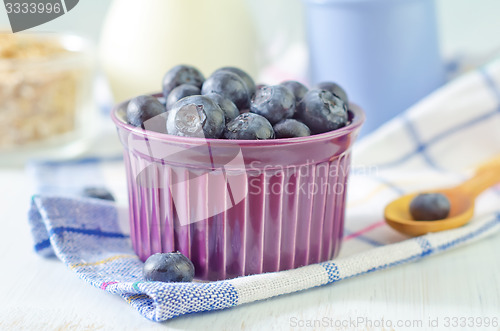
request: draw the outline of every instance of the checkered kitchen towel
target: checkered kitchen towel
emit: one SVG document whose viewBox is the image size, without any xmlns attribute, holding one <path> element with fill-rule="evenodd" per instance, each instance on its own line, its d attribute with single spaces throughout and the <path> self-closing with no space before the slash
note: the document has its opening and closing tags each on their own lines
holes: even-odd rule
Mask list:
<svg viewBox="0 0 500 331">
<path fill-rule="evenodd" d="M 65 163 L 39 163 L 31 168 L 41 194 L 34 196 L 29 216 L 35 240 L 35 250 L 45 256 L 55 255 L 85 281 L 108 292 L 120 295 L 148 319 L 162 321 L 184 314 L 222 309 L 335 282 L 348 278 L 418 260 L 480 239 L 500 231 L 500 196 L 498 188 L 493 188 L 482 195 L 478 201 L 476 215 L 472 222 L 461 228 L 410 239 L 389 228 L 382 220 L 384 205 L 405 192 L 458 183 L 469 175 L 468 171 L 486 159 L 500 153 L 500 60 L 482 69 L 468 74 L 452 82 L 357 144 L 354 156 L 354 166 L 350 183 L 345 236 L 341 255 L 334 260 L 287 271 L 250 276 L 224 281 L 201 283 L 172 283 L 144 282 L 141 276 L 141 262 L 132 251 L 129 239 L 121 222 L 123 209 L 110 202 L 70 197 L 77 194 L 82 185 L 107 185 L 120 201 L 126 201 L 123 164 L 118 160 L 87 159 Z"/>
</svg>

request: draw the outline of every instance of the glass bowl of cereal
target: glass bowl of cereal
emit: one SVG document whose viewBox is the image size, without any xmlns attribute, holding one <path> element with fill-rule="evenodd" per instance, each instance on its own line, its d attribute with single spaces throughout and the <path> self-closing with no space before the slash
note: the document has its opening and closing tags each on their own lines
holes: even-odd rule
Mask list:
<svg viewBox="0 0 500 331">
<path fill-rule="evenodd" d="M 93 110 L 92 83 L 94 76 L 94 63 L 92 45 L 85 39 L 76 35 L 49 33 L 20 33 L 14 34 L 6 32 L 0 34 L 0 164 L 20 164 L 30 158 L 67 157 L 74 156 L 82 152 L 92 130 L 86 123 L 92 122 Z"/>
</svg>

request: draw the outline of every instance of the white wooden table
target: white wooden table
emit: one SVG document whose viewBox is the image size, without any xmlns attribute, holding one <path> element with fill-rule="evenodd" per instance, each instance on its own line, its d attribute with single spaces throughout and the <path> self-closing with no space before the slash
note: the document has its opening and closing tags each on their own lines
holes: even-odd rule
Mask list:
<svg viewBox="0 0 500 331">
<path fill-rule="evenodd" d="M 34 253 L 26 215 L 29 204 L 30 181 L 22 169 L 0 169 L 0 258 L 1 264 L 0 283 L 2 298 L 0 302 L 0 330 L 85 330 L 89 329 L 118 330 L 152 329 L 233 330 L 302 329 L 309 330 L 325 328 L 344 330 L 379 330 L 384 319 L 385 330 L 429 329 L 429 323 L 440 326 L 432 330 L 470 330 L 475 329 L 500 330 L 500 327 L 477 328 L 479 322 L 486 323 L 486 317 L 500 319 L 500 236 L 495 236 L 478 243 L 418 262 L 340 282 L 335 284 L 221 311 L 184 316 L 161 324 L 148 321 L 142 317 L 122 299 L 87 285 L 56 259 L 44 259 Z M 447 324 L 454 326 L 454 318 L 479 318 L 474 321 L 476 327 L 460 327 L 460 319 L 456 327 L 445 328 Z"/>
</svg>

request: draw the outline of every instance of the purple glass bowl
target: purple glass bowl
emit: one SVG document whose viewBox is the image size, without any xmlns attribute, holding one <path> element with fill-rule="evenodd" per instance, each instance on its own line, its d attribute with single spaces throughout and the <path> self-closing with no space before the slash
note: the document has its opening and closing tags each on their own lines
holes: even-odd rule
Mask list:
<svg viewBox="0 0 500 331">
<path fill-rule="evenodd" d="M 307 137 L 270 140 L 226 140 L 180 137 L 134 127 L 124 121 L 127 101 L 113 108 L 112 117 L 124 148 L 124 157 L 128 183 L 131 238 L 134 250 L 143 261 L 156 252 L 180 251 L 194 262 L 197 278 L 204 280 L 220 280 L 246 275 L 285 270 L 332 259 L 338 254 L 343 234 L 347 180 L 349 175 L 351 147 L 364 120 L 364 112 L 354 105 L 349 112 L 350 125 L 337 130 Z M 158 117 L 150 127 L 164 128 L 165 118 Z"/>
</svg>

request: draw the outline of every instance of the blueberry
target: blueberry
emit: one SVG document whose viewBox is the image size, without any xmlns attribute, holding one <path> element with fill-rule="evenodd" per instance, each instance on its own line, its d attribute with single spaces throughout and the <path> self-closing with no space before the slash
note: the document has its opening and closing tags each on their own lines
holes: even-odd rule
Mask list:
<svg viewBox="0 0 500 331">
<path fill-rule="evenodd" d="M 174 104 L 179 100 L 185 97 L 195 95 L 200 95 L 201 93 L 201 89 L 193 85 L 186 84 L 182 84 L 174 88 L 170 93 L 166 101 L 166 109 L 171 109 Z"/>
<path fill-rule="evenodd" d="M 313 134 L 322 133 L 338 129 L 346 125 L 348 118 L 347 108 L 344 102 L 330 92 L 323 90 L 309 90 L 297 107 L 297 113 L 296 118 L 308 126 Z"/>
<path fill-rule="evenodd" d="M 193 263 L 185 256 L 179 252 L 174 252 L 170 253 L 157 253 L 149 257 L 145 262 L 143 268 L 143 276 L 148 281 L 175 282 L 191 282 L 194 277 L 195 269 Z"/>
<path fill-rule="evenodd" d="M 161 97 L 157 97 L 157 99 L 166 109 L 166 98 L 162 96 Z"/>
<path fill-rule="evenodd" d="M 83 196 L 87 197 L 100 199 L 104 200 L 115 201 L 115 199 L 113 195 L 105 188 L 101 187 L 87 187 L 83 189 L 82 194 Z"/>
<path fill-rule="evenodd" d="M 227 139 L 256 140 L 271 139 L 275 138 L 274 130 L 268 120 L 262 116 L 252 113 L 245 113 L 238 115 L 234 120 L 227 124 L 226 129 L 223 136 Z"/>
<path fill-rule="evenodd" d="M 259 84 L 257 85 L 256 86 L 256 92 L 261 89 L 268 86 L 269 85 L 263 84 Z"/>
<path fill-rule="evenodd" d="M 183 84 L 188 84 L 193 85 L 200 88 L 205 80 L 203 74 L 199 70 L 194 67 L 186 65 L 178 65 L 169 70 L 165 75 L 163 79 L 163 94 L 166 99 L 171 91 L 176 87 Z"/>
<path fill-rule="evenodd" d="M 322 82 L 318 84 L 314 87 L 314 88 L 328 91 L 332 93 L 343 101 L 347 104 L 349 103 L 349 100 L 347 95 L 345 91 L 342 87 L 337 84 L 333 82 Z"/>
<path fill-rule="evenodd" d="M 290 81 L 285 81 L 280 84 L 290 89 L 290 91 L 294 94 L 296 102 L 297 103 L 301 101 L 306 93 L 308 92 L 308 88 L 299 82 L 288 80 Z"/>
<path fill-rule="evenodd" d="M 245 109 L 249 107 L 250 95 L 243 80 L 237 75 L 231 72 L 222 70 L 213 73 L 205 82 L 202 87 L 202 94 L 205 95 L 211 93 L 217 93 L 229 99 L 237 106 L 239 110 Z"/>
<path fill-rule="evenodd" d="M 284 119 L 293 117 L 295 110 L 295 97 L 291 91 L 286 87 L 282 85 L 275 85 L 273 86 L 267 86 L 258 90 L 251 102 L 250 111 L 265 117 L 272 125 Z"/>
<path fill-rule="evenodd" d="M 224 67 L 217 70 L 215 71 L 228 71 L 233 73 L 237 75 L 242 79 L 246 86 L 250 97 L 254 95 L 256 90 L 256 86 L 254 81 L 249 74 L 248 74 L 244 71 L 238 68 L 234 67 Z"/>
<path fill-rule="evenodd" d="M 189 96 L 182 99 L 175 103 L 169 113 L 166 126 L 168 134 L 180 136 L 207 138 L 220 138 L 224 131 L 225 123 L 224 112 L 213 100 L 206 96 L 197 95 L 195 96 Z"/>
<path fill-rule="evenodd" d="M 143 126 L 144 122 L 156 116 L 166 112 L 166 108 L 154 97 L 150 96 L 139 96 L 130 100 L 127 107 L 126 114 L 128 123 L 137 127 Z"/>
<path fill-rule="evenodd" d="M 276 138 L 287 138 L 300 137 L 311 136 L 311 131 L 305 124 L 294 119 L 286 119 L 274 125 L 274 129 Z"/>
<path fill-rule="evenodd" d="M 427 193 L 425 194 L 420 194 L 413 199 L 410 204 L 410 213 L 414 220 L 421 221 L 430 221 L 443 219 L 449 216 L 450 208 L 450 203 L 448 199 L 445 195 L 438 193 Z"/>
<path fill-rule="evenodd" d="M 210 93 L 206 95 L 206 96 L 213 100 L 216 104 L 217 103 L 224 113 L 225 119 L 225 123 L 227 124 L 239 115 L 239 111 L 235 104 L 230 100 L 219 94 L 214 93 Z"/>
<path fill-rule="evenodd" d="M 267 87 L 270 85 L 263 84 L 260 84 L 256 85 L 256 91 L 251 97 L 250 103 L 251 101 L 260 90 L 265 87 Z M 241 114 L 241 111 L 240 112 Z"/>
</svg>

